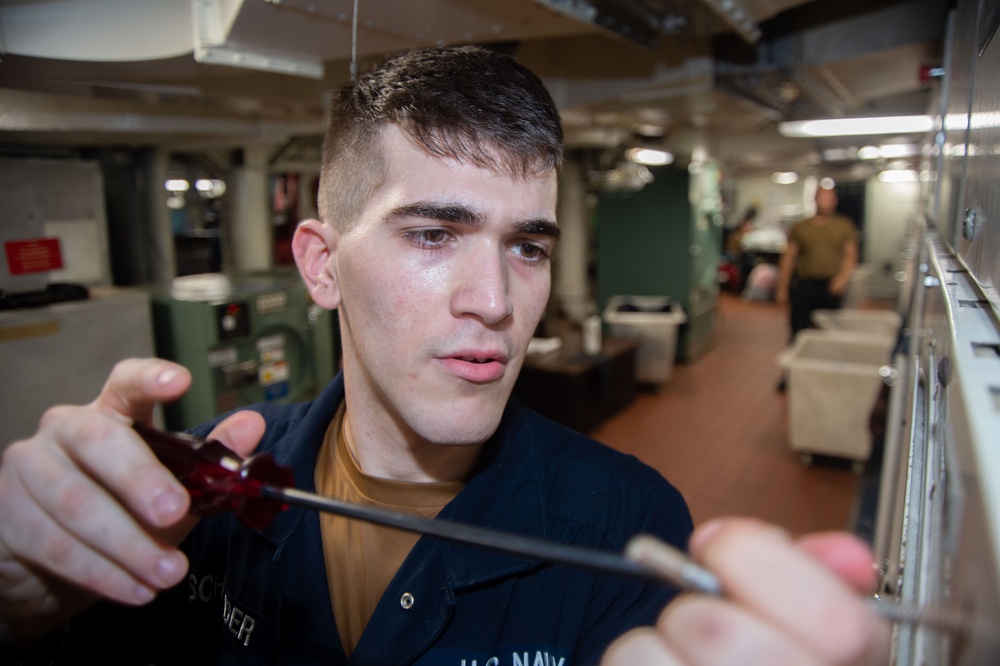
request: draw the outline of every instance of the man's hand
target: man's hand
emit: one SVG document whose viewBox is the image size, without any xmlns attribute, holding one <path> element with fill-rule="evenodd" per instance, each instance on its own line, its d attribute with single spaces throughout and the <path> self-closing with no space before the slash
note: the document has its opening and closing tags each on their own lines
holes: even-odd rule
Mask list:
<svg viewBox="0 0 1000 666">
<path fill-rule="evenodd" d="M 827 289 L 830 294 L 836 296 L 842 295 L 846 292 L 850 279 L 850 275 L 843 276 L 845 275 L 838 274 L 828 282 Z"/>
<path fill-rule="evenodd" d="M 602 666 L 674 666 L 679 664 L 761 666 L 840 664 L 881 664 L 888 659 L 890 628 L 863 603 L 861 594 L 872 590 L 877 581 L 868 549 L 850 534 L 838 533 L 815 534 L 794 540 L 776 528 L 747 518 L 714 521 L 696 530 L 691 543 L 692 555 L 718 575 L 727 596 L 718 598 L 693 594 L 683 595 L 666 607 L 655 628 L 639 628 L 624 635 L 607 650 Z"/>
<path fill-rule="evenodd" d="M 73 616 L 101 597 L 136 606 L 150 601 L 157 592 L 178 583 L 187 571 L 187 559 L 176 547 L 195 523 L 186 516 L 190 500 L 185 490 L 130 427 L 133 422 L 151 423 L 154 404 L 179 398 L 190 385 L 190 374 L 182 367 L 159 359 L 123 361 L 114 369 L 99 397 L 91 405 L 54 407 L 42 417 L 39 430 L 31 439 L 11 444 L 4 453 L 0 474 L 0 563 L 0 623 L 21 640 L 35 636 Z M 226 420 L 211 435 L 243 456 L 255 449 L 265 427 L 258 414 L 245 411 Z"/>
</svg>

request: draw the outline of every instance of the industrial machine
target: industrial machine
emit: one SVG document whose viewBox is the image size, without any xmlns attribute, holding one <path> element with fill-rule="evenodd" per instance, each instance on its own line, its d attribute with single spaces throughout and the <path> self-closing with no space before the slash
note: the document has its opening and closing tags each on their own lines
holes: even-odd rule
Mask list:
<svg viewBox="0 0 1000 666">
<path fill-rule="evenodd" d="M 192 375 L 192 387 L 180 400 L 164 407 L 166 426 L 175 430 L 186 429 L 238 407 L 261 402 L 293 402 L 311 399 L 330 381 L 336 372 L 333 315 L 313 303 L 306 288 L 296 274 L 276 272 L 237 275 L 207 274 L 179 277 L 170 286 L 150 287 L 157 355 L 177 362 L 188 368 Z"/>
</svg>

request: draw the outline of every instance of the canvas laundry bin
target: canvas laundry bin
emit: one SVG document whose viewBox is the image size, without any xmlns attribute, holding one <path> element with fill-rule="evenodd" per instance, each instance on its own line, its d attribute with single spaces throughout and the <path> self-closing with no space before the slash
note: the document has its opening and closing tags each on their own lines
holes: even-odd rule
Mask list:
<svg viewBox="0 0 1000 666">
<path fill-rule="evenodd" d="M 793 345 L 779 356 L 779 364 L 786 370 L 790 445 L 807 465 L 812 459 L 812 454 L 822 454 L 851 460 L 860 463 L 868 459 L 871 452 L 869 417 L 883 382 L 879 369 L 887 363 L 894 343 L 894 336 L 840 331 L 804 330 L 799 332 Z"/>
<path fill-rule="evenodd" d="M 666 296 L 614 296 L 609 299 L 603 314 L 603 318 L 608 327 L 608 335 L 639 338 L 640 342 L 637 352 L 636 380 L 641 383 L 663 385 L 671 380 L 676 353 L 678 327 L 687 321 L 682 304 Z"/>
<path fill-rule="evenodd" d="M 829 310 L 821 309 L 813 311 L 811 316 L 813 323 L 821 329 L 826 330 L 845 331 L 895 336 L 901 324 L 901 318 L 899 314 L 890 310 L 872 310 L 850 309 Z"/>
</svg>

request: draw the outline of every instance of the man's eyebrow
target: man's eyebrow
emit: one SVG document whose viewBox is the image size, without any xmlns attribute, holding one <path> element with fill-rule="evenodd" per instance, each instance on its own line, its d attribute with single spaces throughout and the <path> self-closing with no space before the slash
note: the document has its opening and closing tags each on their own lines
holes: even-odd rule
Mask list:
<svg viewBox="0 0 1000 666">
<path fill-rule="evenodd" d="M 484 222 L 483 216 L 466 206 L 455 204 L 449 204 L 430 202 L 415 202 L 394 208 L 385 219 L 390 220 L 402 217 L 415 217 L 446 222 L 450 222 L 470 226 L 478 226 Z"/>
<path fill-rule="evenodd" d="M 561 235 L 561 229 L 556 223 L 547 219 L 535 219 L 522 222 L 516 225 L 517 230 L 524 234 L 546 236 L 551 237 L 557 241 Z"/>
<path fill-rule="evenodd" d="M 386 217 L 387 221 L 403 217 L 415 217 L 430 220 L 455 223 L 472 227 L 482 225 L 485 221 L 484 216 L 472 209 L 464 205 L 422 201 L 403 205 L 393 208 Z M 544 218 L 517 221 L 513 226 L 518 232 L 531 235 L 547 236 L 558 240 L 561 235 L 561 230 L 555 222 Z"/>
</svg>

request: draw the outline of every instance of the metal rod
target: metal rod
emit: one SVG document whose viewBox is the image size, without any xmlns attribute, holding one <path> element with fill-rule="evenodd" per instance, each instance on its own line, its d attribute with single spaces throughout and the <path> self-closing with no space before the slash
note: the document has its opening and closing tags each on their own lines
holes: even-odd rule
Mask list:
<svg viewBox="0 0 1000 666">
<path fill-rule="evenodd" d="M 723 595 L 722 584 L 712 572 L 697 564 L 681 551 L 649 535 L 638 535 L 629 541 L 623 554 L 554 542 L 441 519 L 429 519 L 418 516 L 350 503 L 291 488 L 262 485 L 261 496 L 289 504 L 472 545 L 540 561 L 558 563 L 671 585 L 680 589 L 714 595 Z M 920 625 L 951 632 L 961 631 L 965 628 L 964 615 L 956 610 L 931 606 L 914 606 L 872 598 L 867 602 L 873 612 L 891 622 Z"/>
<path fill-rule="evenodd" d="M 350 77 L 352 80 L 357 78 L 358 69 L 357 58 L 358 19 L 358 12 L 359 0 L 354 0 L 353 4 L 352 27 L 352 45 L 351 52 Z"/>
<path fill-rule="evenodd" d="M 298 490 L 265 485 L 260 489 L 263 497 L 281 500 L 286 503 L 362 520 L 399 529 L 433 536 L 547 562 L 554 562 L 681 586 L 681 581 L 671 580 L 668 572 L 653 571 L 641 564 L 627 559 L 616 553 L 585 548 L 535 538 L 527 537 L 440 519 L 434 520 L 399 512 L 395 512 L 341 501 Z"/>
</svg>

